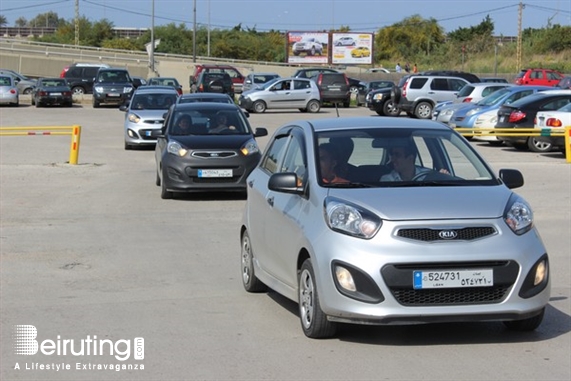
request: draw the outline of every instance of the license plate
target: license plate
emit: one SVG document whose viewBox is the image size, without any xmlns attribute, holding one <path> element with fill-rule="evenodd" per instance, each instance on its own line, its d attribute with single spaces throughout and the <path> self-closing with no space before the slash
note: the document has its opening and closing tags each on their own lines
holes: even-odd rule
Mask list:
<svg viewBox="0 0 571 381">
<path fill-rule="evenodd" d="M 60 92 L 54 92 L 50 94 L 56 96 L 60 96 L 63 94 Z"/>
<path fill-rule="evenodd" d="M 448 270 L 426 271 L 413 271 L 413 283 L 414 289 L 454 288 L 485 287 L 489 287 L 493 286 L 493 269 L 480 269 L 478 270 Z"/>
<path fill-rule="evenodd" d="M 452 128 L 456 128 L 457 125 L 454 123 L 449 123 L 449 127 Z"/>
<path fill-rule="evenodd" d="M 118 93 L 109 93 L 108 96 L 111 97 L 120 97 L 120 94 Z"/>
<path fill-rule="evenodd" d="M 505 116 L 501 116 L 499 119 L 499 121 L 503 123 L 504 121 L 505 123 L 506 117 Z"/>
<path fill-rule="evenodd" d="M 202 178 L 211 177 L 232 177 L 233 173 L 232 169 L 210 169 L 206 170 L 202 169 L 203 170 L 198 170 L 198 177 Z"/>
</svg>

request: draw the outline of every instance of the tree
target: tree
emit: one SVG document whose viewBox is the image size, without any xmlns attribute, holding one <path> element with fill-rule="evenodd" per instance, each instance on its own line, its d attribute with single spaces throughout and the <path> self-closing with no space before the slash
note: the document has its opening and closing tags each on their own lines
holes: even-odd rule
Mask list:
<svg viewBox="0 0 571 381">
<path fill-rule="evenodd" d="M 19 17 L 19 18 L 15 20 L 15 27 L 19 27 L 22 28 L 26 26 L 28 22 L 26 18 L 22 17 Z"/>
<path fill-rule="evenodd" d="M 57 13 L 51 11 L 45 13 L 39 14 L 34 18 L 28 21 L 27 24 L 28 27 L 51 27 L 56 28 L 62 23 L 66 21 L 62 18 L 59 18 Z"/>
<path fill-rule="evenodd" d="M 6 26 L 8 23 L 7 19 L 4 15 L 0 15 L 0 26 Z"/>
</svg>

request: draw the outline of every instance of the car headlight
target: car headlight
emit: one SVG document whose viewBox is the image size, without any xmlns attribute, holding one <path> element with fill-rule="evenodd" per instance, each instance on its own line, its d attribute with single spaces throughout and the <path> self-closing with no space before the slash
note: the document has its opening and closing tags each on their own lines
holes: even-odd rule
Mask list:
<svg viewBox="0 0 571 381">
<path fill-rule="evenodd" d="M 495 115 L 491 117 L 489 116 L 481 116 L 476 119 L 474 123 L 474 126 L 485 127 L 493 128 L 497 122 L 497 115 Z"/>
<path fill-rule="evenodd" d="M 255 140 L 253 139 L 252 139 L 248 141 L 240 148 L 241 153 L 245 156 L 247 156 L 260 152 L 259 148 Z"/>
<path fill-rule="evenodd" d="M 346 234 L 360 238 L 370 239 L 377 233 L 382 224 L 381 219 L 376 215 L 365 209 L 344 201 L 330 197 L 326 197 L 324 204 L 324 213 L 327 225 L 333 230 Z"/>
<path fill-rule="evenodd" d="M 100 86 L 96 86 L 95 88 L 94 86 L 94 90 L 99 93 L 101 93 L 105 90 L 102 89 L 104 88 Z"/>
<path fill-rule="evenodd" d="M 466 115 L 467 117 L 472 115 L 475 114 L 475 113 L 480 111 L 480 110 L 479 106 L 478 108 L 473 109 L 467 112 Z"/>
<path fill-rule="evenodd" d="M 378 94 L 374 94 L 373 99 L 376 100 L 382 100 L 383 98 L 383 93 L 376 93 Z"/>
<path fill-rule="evenodd" d="M 533 213 L 530 206 L 520 197 L 515 194 L 512 194 L 505 209 L 503 217 L 506 223 L 515 234 L 521 235 L 532 229 L 533 225 Z"/>
<path fill-rule="evenodd" d="M 139 116 L 133 113 L 129 113 L 128 116 L 128 120 L 133 123 L 140 123 L 138 122 L 142 119 Z"/>
<path fill-rule="evenodd" d="M 181 157 L 185 156 L 189 151 L 179 143 L 175 141 L 172 141 L 168 143 L 167 148 L 167 152 L 174 155 Z"/>
<path fill-rule="evenodd" d="M 129 86 L 129 87 L 126 86 L 125 88 L 124 86 L 123 93 L 129 93 L 133 91 L 133 87 Z"/>
</svg>

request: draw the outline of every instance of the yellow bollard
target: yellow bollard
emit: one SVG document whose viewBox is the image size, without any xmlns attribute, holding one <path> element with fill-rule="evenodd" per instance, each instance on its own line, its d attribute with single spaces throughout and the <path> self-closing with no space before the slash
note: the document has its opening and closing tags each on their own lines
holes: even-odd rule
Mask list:
<svg viewBox="0 0 571 381">
<path fill-rule="evenodd" d="M 566 161 L 567 163 L 571 163 L 571 146 L 570 148 L 571 142 L 571 126 L 567 126 L 566 128 L 565 126 L 565 147 Z"/>
<path fill-rule="evenodd" d="M 77 165 L 78 161 L 79 150 L 81 130 L 81 126 L 77 125 L 73 125 L 75 126 L 72 126 L 71 141 L 69 164 Z"/>
</svg>

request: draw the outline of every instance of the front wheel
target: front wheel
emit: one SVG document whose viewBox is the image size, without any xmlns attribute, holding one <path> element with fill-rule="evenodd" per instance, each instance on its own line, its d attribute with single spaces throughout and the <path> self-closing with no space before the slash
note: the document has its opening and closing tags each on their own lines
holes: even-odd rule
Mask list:
<svg viewBox="0 0 571 381">
<path fill-rule="evenodd" d="M 242 236 L 241 241 L 241 260 L 242 280 L 245 291 L 253 293 L 256 292 L 264 292 L 267 288 L 265 284 L 263 283 L 256 277 L 254 267 L 254 258 L 250 240 L 249 235 L 247 231 L 245 231 Z"/>
<path fill-rule="evenodd" d="M 262 101 L 256 101 L 253 105 L 253 110 L 257 113 L 264 113 L 266 109 L 266 104 Z"/>
<path fill-rule="evenodd" d="M 161 181 L 161 199 L 172 199 L 173 197 L 173 193 L 167 190 L 167 189 L 166 185 L 164 181 Z"/>
<path fill-rule="evenodd" d="M 73 94 L 80 95 L 85 94 L 85 90 L 81 87 L 77 86 L 78 87 L 74 87 L 71 89 Z"/>
<path fill-rule="evenodd" d="M 320 306 L 318 293 L 315 281 L 315 276 L 311 261 L 310 259 L 306 259 L 302 265 L 299 277 L 299 310 L 301 323 L 304 334 L 308 337 L 313 338 L 325 338 L 332 337 L 335 333 L 337 327 L 335 323 L 329 321 Z"/>
<path fill-rule="evenodd" d="M 389 116 L 396 116 L 400 115 L 400 110 L 398 106 L 391 100 L 387 100 L 384 104 L 383 107 L 383 111 L 384 115 Z"/>
</svg>

